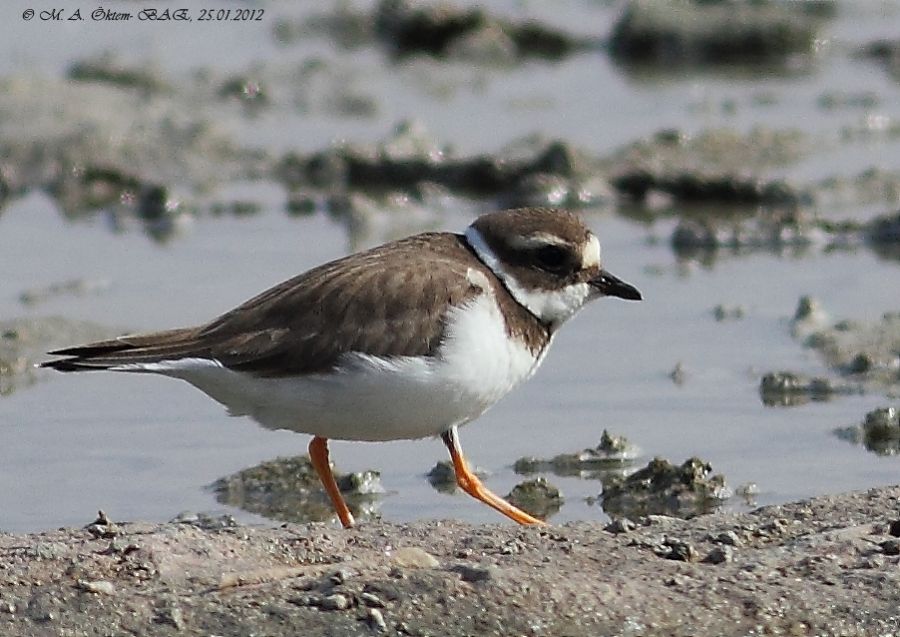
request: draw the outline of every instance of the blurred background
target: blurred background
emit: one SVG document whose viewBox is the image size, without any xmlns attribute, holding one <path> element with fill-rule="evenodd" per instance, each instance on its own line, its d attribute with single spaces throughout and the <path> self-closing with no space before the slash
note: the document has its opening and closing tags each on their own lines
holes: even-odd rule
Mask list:
<svg viewBox="0 0 900 637">
<path fill-rule="evenodd" d="M 329 259 L 423 229 L 461 230 L 480 212 L 521 205 L 553 205 L 579 210 L 602 241 L 605 267 L 645 293 L 641 304 L 604 300 L 588 308 L 563 330 L 538 376 L 461 433 L 463 447 L 495 492 L 524 498 L 554 521 L 661 512 L 686 516 L 718 506 L 735 509 L 896 482 L 900 471 L 900 275 L 900 6 L 892 2 L 661 2 L 587 0 L 466 2 L 294 2 L 34 2 L 0 11 L 0 531 L 26 531 L 91 522 L 98 507 L 115 519 L 168 520 L 180 514 L 232 515 L 243 520 L 329 518 L 302 458 L 308 440 L 233 417 L 187 384 L 168 379 L 110 374 L 67 375 L 33 369 L 47 349 L 127 332 L 182 326 L 206 321 L 269 286 Z M 360 496 L 358 509 L 393 520 L 448 517 L 498 523 L 499 516 L 428 474 L 447 453 L 438 440 L 379 444 L 334 442 L 331 457 Z"/>
</svg>

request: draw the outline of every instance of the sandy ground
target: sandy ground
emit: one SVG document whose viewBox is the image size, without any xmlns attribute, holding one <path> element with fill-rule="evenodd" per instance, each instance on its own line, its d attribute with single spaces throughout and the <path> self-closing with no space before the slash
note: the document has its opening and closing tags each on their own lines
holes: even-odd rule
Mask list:
<svg viewBox="0 0 900 637">
<path fill-rule="evenodd" d="M 228 520 L 185 519 L 165 524 L 100 524 L 27 535 L 0 535 L 0 635 L 649 635 L 900 635 L 900 486 L 769 507 L 745 514 L 713 514 L 685 520 L 659 516 L 604 527 L 586 522 L 530 528 L 501 525 L 473 526 L 447 520 L 402 524 L 373 522 L 345 531 L 326 524 L 288 525 L 276 528 L 238 526 Z"/>
</svg>

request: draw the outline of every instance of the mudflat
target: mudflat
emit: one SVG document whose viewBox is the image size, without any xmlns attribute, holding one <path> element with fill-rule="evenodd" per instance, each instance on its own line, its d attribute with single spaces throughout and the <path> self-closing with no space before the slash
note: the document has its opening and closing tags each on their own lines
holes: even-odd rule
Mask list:
<svg viewBox="0 0 900 637">
<path fill-rule="evenodd" d="M 761 508 L 747 513 L 716 513 L 685 520 L 663 516 L 600 523 L 584 522 L 528 528 L 509 525 L 473 525 L 452 521 L 429 521 L 400 524 L 372 521 L 346 531 L 327 524 L 287 524 L 280 527 L 241 526 L 229 518 L 182 517 L 166 524 L 115 523 L 103 517 L 85 527 L 22 535 L 0 535 L 0 633 L 7 635 L 547 635 L 895 635 L 900 623 L 900 485 Z"/>
</svg>

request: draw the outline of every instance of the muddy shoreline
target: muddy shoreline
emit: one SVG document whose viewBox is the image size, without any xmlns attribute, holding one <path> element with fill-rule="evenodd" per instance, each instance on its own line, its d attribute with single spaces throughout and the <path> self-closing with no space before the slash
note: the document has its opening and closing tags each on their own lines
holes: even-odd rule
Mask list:
<svg viewBox="0 0 900 637">
<path fill-rule="evenodd" d="M 716 512 L 684 520 L 616 506 L 604 461 L 622 473 L 649 463 L 678 488 L 714 464 L 735 488 L 758 485 L 762 504 L 897 482 L 900 447 L 900 296 L 899 43 L 889 29 L 898 11 L 851 2 L 652 2 L 498 3 L 485 10 L 466 3 L 357 0 L 324 10 L 309 3 L 265 2 L 266 20 L 208 30 L 108 24 L 8 21 L 0 77 L 0 242 L 8 270 L 0 291 L 0 398 L 5 408 L 0 459 L 2 528 L 58 530 L 0 535 L 0 635 L 900 635 L 900 485 L 827 496 L 745 512 Z M 373 458 L 355 444 L 335 454 L 342 469 L 377 469 L 402 498 L 372 497 L 370 517 L 350 532 L 303 516 L 256 527 L 200 513 L 161 523 L 176 511 L 218 508 L 205 486 L 220 477 L 219 504 L 265 516 L 291 515 L 303 487 L 324 520 L 331 515 L 300 465 L 270 460 L 304 444 L 231 424 L 214 404 L 206 412 L 189 389 L 104 376 L 59 380 L 33 367 L 54 347 L 204 320 L 274 283 L 344 253 L 425 229 L 459 229 L 485 209 L 545 204 L 577 209 L 598 228 L 610 266 L 648 292 L 642 310 L 620 315 L 614 307 L 574 325 L 539 378 L 493 417 L 494 435 L 467 433 L 466 446 L 501 495 L 520 478 L 545 491 L 559 518 L 583 520 L 527 530 L 482 516 L 484 507 L 437 494 L 422 476 L 433 461 L 427 447 L 383 446 Z M 646 449 L 607 458 L 595 435 L 609 426 Z M 120 515 L 153 522 L 91 523 L 97 503 Z M 712 476 L 699 485 L 714 496 L 726 490 Z M 464 521 L 385 522 L 442 516 Z M 654 482 L 639 472 L 632 487 Z M 589 522 L 605 514 L 632 518 Z"/>
<path fill-rule="evenodd" d="M 370 522 L 348 531 L 324 524 L 288 524 L 277 528 L 241 526 L 228 519 L 186 518 L 164 524 L 98 522 L 86 527 L 22 535 L 0 535 L 0 633 L 8 635 L 371 635 L 687 635 L 691 634 L 894 635 L 900 628 L 900 485 L 762 508 L 745 514 L 718 513 L 684 520 L 659 515 L 611 525 L 583 522 L 537 528 L 430 521 L 401 524 Z"/>
</svg>

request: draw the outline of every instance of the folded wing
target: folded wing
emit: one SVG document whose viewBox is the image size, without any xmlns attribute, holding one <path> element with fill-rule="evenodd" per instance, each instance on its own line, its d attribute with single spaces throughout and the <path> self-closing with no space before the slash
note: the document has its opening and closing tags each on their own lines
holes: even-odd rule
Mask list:
<svg viewBox="0 0 900 637">
<path fill-rule="evenodd" d="M 160 362 L 191 358 L 215 360 L 227 368 L 266 377 L 317 373 L 332 370 L 343 353 L 355 352 L 384 357 L 433 355 L 443 336 L 447 308 L 466 302 L 484 291 L 467 277 L 468 249 L 460 236 L 447 234 L 424 234 L 386 245 L 320 266 L 271 288 L 203 326 L 134 335 L 58 350 L 50 353 L 64 358 L 41 364 L 61 371 L 117 369 L 156 371 Z"/>
</svg>

